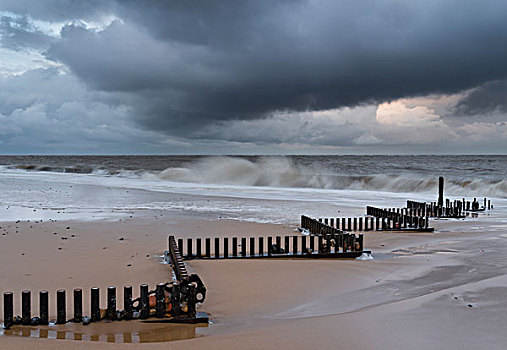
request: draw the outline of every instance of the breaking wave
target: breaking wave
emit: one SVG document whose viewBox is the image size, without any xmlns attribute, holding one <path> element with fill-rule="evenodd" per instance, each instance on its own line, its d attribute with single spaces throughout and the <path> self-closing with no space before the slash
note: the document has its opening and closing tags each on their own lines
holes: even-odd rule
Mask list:
<svg viewBox="0 0 507 350">
<path fill-rule="evenodd" d="M 462 196 L 474 195 L 507 198 L 507 182 L 504 178 L 504 172 L 497 170 L 495 176 L 481 174 L 479 169 L 455 169 L 452 163 L 444 169 L 435 164 L 417 168 L 410 164 L 401 164 L 378 167 L 378 163 L 372 161 L 361 163 L 350 162 L 346 164 L 311 158 L 297 159 L 286 157 L 227 157 L 204 157 L 181 163 L 163 170 L 132 169 L 128 170 L 103 166 L 82 165 L 68 166 L 11 165 L 6 168 L 27 171 L 55 172 L 107 176 L 114 176 L 162 181 L 243 186 L 262 186 L 292 188 L 308 188 L 342 190 L 362 190 L 388 192 L 436 192 L 438 187 L 438 177 L 440 172 L 445 172 L 445 190 L 448 195 Z M 362 175 L 352 175 L 358 172 Z M 455 177 L 461 174 L 462 178 Z"/>
<path fill-rule="evenodd" d="M 192 163 L 185 167 L 178 167 L 168 168 L 156 174 L 159 179 L 180 182 L 251 186 L 264 186 L 294 188 L 311 188 L 345 190 L 365 190 L 391 192 L 436 192 L 438 187 L 438 176 L 423 176 L 410 174 L 396 175 L 375 174 L 371 175 L 349 175 L 335 174 L 323 168 L 318 168 L 314 165 L 300 165 L 296 164 L 288 158 L 260 158 L 255 161 L 242 158 L 228 157 L 211 157 Z M 452 179 L 446 178 L 446 193 L 453 195 L 470 195 L 474 193 L 496 197 L 507 197 L 507 182 L 503 179 L 486 179 L 480 178 L 469 180 Z"/>
</svg>

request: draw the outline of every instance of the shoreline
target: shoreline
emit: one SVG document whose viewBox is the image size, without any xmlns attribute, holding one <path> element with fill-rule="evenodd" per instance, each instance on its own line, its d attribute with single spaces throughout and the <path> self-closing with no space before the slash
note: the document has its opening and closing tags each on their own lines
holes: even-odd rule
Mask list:
<svg viewBox="0 0 507 350">
<path fill-rule="evenodd" d="M 209 291 L 206 300 L 200 309 L 209 313 L 212 323 L 206 327 L 195 328 L 195 338 L 165 342 L 164 346 L 186 349 L 205 346 L 209 348 L 277 348 L 289 346 L 297 348 L 312 346 L 331 348 L 340 343 L 344 348 L 391 348 L 398 343 L 412 342 L 409 337 L 389 328 L 395 324 L 413 337 L 423 325 L 416 321 L 402 323 L 409 313 L 425 318 L 431 317 L 426 304 L 438 315 L 440 311 L 461 314 L 461 306 L 481 319 L 484 315 L 499 314 L 502 308 L 492 303 L 503 288 L 501 249 L 505 243 L 503 227 L 495 227 L 486 216 L 470 221 L 435 220 L 436 233 L 365 232 L 365 248 L 373 250 L 374 261 L 334 260 L 187 261 L 188 270 L 198 272 Z M 182 237 L 246 236 L 295 234 L 293 226 L 245 222 L 187 215 L 173 212 L 147 211 L 141 215 L 119 220 L 36 222 L 10 222 L 7 236 L 0 236 L 0 253 L 2 293 L 8 289 L 18 293 L 23 289 L 32 289 L 32 310 L 37 310 L 35 293 L 42 289 L 49 289 L 54 298 L 55 289 L 81 287 L 85 293 L 84 311 L 87 307 L 86 289 L 96 285 L 104 289 L 111 284 L 120 288 L 126 284 L 134 285 L 134 299 L 138 292 L 136 286 L 142 283 L 154 284 L 170 278 L 171 267 L 160 263 L 160 256 L 167 247 L 167 237 L 169 233 Z M 54 340 L 0 335 L 0 346 L 35 347 L 39 349 L 78 348 L 92 344 L 98 348 L 124 347 L 128 344 L 106 342 L 113 339 L 111 334 L 97 337 L 98 341 Z M 93 329 L 107 328 L 111 329 L 134 328 L 134 323 L 120 322 L 114 325 L 96 324 L 92 326 L 67 325 L 56 328 L 71 328 L 64 337 L 83 331 L 93 333 Z M 150 338 L 168 339 L 174 330 L 172 326 L 146 326 Z M 161 343 L 138 343 L 129 346 L 156 349 Z M 447 340 L 446 349 L 468 348 L 462 344 Z M 427 331 L 430 336 L 438 338 L 440 331 L 431 327 Z M 488 254 L 498 266 L 491 272 L 491 261 L 483 258 Z M 495 349 L 499 340 L 496 335 L 488 343 Z M 488 300 L 481 300 L 480 292 L 488 289 Z M 426 341 L 417 344 L 411 343 L 414 349 L 422 348 Z M 471 320 L 455 320 L 460 324 L 470 325 Z M 460 334 L 465 340 L 478 334 Z M 15 301 L 15 314 L 19 314 L 19 303 Z M 459 299 L 452 299 L 452 293 L 459 293 Z M 451 299 L 451 303 L 442 302 L 440 298 Z M 479 306 L 468 307 L 469 301 Z M 3 221 L 0 231 L 7 229 Z M 372 332 L 379 338 L 373 341 Z M 61 263 L 55 265 L 56 256 Z M 123 335 L 114 337 L 117 342 Z"/>
</svg>

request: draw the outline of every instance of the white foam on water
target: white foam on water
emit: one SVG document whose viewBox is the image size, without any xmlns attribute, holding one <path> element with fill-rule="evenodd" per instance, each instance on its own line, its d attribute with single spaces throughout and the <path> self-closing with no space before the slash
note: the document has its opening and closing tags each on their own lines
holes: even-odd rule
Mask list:
<svg viewBox="0 0 507 350">
<path fill-rule="evenodd" d="M 350 185 L 344 189 L 331 188 L 317 179 L 313 179 L 312 187 L 304 187 L 308 185 L 290 171 L 292 164 L 277 160 L 259 162 L 254 165 L 245 160 L 217 159 L 213 162 L 209 159 L 185 169 L 175 170 L 165 170 L 159 174 L 136 172 L 136 175 L 107 175 L 102 172 L 80 173 L 65 173 L 22 170 L 2 167 L 0 174 L 0 214 L 5 220 L 53 218 L 53 210 L 41 211 L 45 208 L 65 208 L 64 212 L 74 218 L 86 218 L 91 219 L 113 217 L 129 210 L 156 209 L 223 214 L 224 217 L 257 222 L 295 222 L 302 215 L 338 217 L 348 215 L 362 215 L 367 204 L 383 207 L 404 207 L 407 199 L 422 201 L 435 201 L 436 191 L 411 192 L 395 191 L 389 192 L 379 184 L 379 190 L 366 189 L 362 186 Z M 163 200 L 155 193 L 168 193 L 195 196 L 196 200 L 185 198 L 176 200 L 172 197 Z M 507 199 L 492 199 L 496 211 L 507 211 Z M 263 175 L 269 167 L 275 168 L 270 176 Z M 112 190 L 116 196 L 110 196 L 106 190 Z M 154 194 L 142 195 L 133 190 Z M 404 186 L 397 186 L 395 190 L 403 190 Z M 479 193 L 469 193 L 469 197 Z M 193 182 L 179 182 L 185 180 Z M 231 162 L 235 164 L 227 166 Z"/>
<path fill-rule="evenodd" d="M 367 253 L 362 253 L 361 256 L 357 257 L 355 260 L 367 261 L 368 260 L 374 260 L 374 258 L 371 254 Z"/>
</svg>

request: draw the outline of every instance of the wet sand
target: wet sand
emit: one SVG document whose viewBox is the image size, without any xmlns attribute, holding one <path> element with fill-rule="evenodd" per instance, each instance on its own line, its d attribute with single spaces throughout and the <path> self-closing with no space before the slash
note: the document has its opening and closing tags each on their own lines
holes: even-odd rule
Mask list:
<svg viewBox="0 0 507 350">
<path fill-rule="evenodd" d="M 507 247 L 507 235 L 498 218 L 493 224 L 488 216 L 462 221 L 434 221 L 435 233 L 408 233 L 371 232 L 365 234 L 365 246 L 373 251 L 376 259 L 371 261 L 348 260 L 344 261 L 328 260 L 190 261 L 187 267 L 200 275 L 208 289 L 207 299 L 201 309 L 209 313 L 212 323 L 208 327 L 147 325 L 136 322 L 120 322 L 87 326 L 73 325 L 58 326 L 50 337 L 65 338 L 56 340 L 0 335 L 0 348 L 77 349 L 93 346 L 97 348 L 204 348 L 213 349 L 236 348 L 262 348 L 387 349 L 400 348 L 421 349 L 434 348 L 457 349 L 504 349 L 507 342 L 504 330 L 507 323 L 507 274 L 507 260 L 504 253 Z M 200 216 L 151 211 L 118 220 L 1 223 L 0 236 L 1 292 L 11 290 L 19 294 L 22 289 L 48 289 L 54 295 L 56 289 L 82 288 L 133 285 L 136 292 L 140 283 L 154 284 L 170 278 L 170 267 L 160 263 L 160 254 L 166 249 L 168 233 L 183 237 L 211 237 L 227 235 L 245 236 L 294 234 L 294 226 L 252 223 L 229 220 L 215 220 Z M 124 341 L 128 334 L 153 340 L 183 339 L 164 343 L 118 344 L 106 341 Z M 98 341 L 74 341 L 75 334 L 95 334 Z M 38 309 L 33 296 L 34 310 Z"/>
</svg>

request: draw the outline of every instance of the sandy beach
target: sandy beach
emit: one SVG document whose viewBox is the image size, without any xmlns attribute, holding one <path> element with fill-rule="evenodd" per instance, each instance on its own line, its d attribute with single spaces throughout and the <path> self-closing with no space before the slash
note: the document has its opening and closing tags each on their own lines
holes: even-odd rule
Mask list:
<svg viewBox="0 0 507 350">
<path fill-rule="evenodd" d="M 401 348 L 421 349 L 429 347 L 452 349 L 503 348 L 506 340 L 501 330 L 507 321 L 505 314 L 506 264 L 503 252 L 507 244 L 505 229 L 497 217 L 484 216 L 475 219 L 432 221 L 436 229 L 435 233 L 405 233 L 369 232 L 365 234 L 365 246 L 374 252 L 375 261 L 343 260 L 191 261 L 187 263 L 188 268 L 201 276 L 208 290 L 207 299 L 200 308 L 211 316 L 211 323 L 206 327 L 142 324 L 138 321 L 94 324 L 89 326 L 75 325 L 51 326 L 41 336 L 60 339 L 40 339 L 40 333 L 13 329 L 0 337 L 0 348 L 77 349 L 92 345 L 97 348 L 158 348 L 162 346 L 172 348 L 302 348 L 384 349 Z M 168 232 L 179 237 L 254 236 L 272 234 L 293 234 L 297 225 L 277 225 L 211 218 L 204 216 L 158 211 L 142 211 L 116 220 L 72 221 L 3 222 L 0 250 L 2 292 L 47 289 L 53 294 L 58 289 L 82 288 L 85 292 L 84 310 L 88 309 L 87 289 L 94 287 L 133 285 L 135 298 L 138 284 L 147 283 L 151 286 L 170 278 L 171 267 L 161 263 L 161 253 L 166 249 Z M 37 310 L 36 297 L 32 297 L 33 309 Z M 16 302 L 16 315 L 21 312 Z"/>
</svg>

